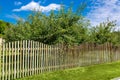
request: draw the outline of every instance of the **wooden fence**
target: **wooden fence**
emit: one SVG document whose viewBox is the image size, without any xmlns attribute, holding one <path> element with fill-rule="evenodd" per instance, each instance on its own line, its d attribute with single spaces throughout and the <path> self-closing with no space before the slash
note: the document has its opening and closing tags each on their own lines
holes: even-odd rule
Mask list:
<svg viewBox="0 0 120 80">
<path fill-rule="evenodd" d="M 43 43 L 27 40 L 23 40 L 25 41 L 18 41 L 6 43 L 3 43 L 1 48 L 0 49 L 0 80 L 11 80 L 24 77 L 42 73 L 52 71 L 75 67 L 84 66 L 103 63 L 109 62 L 116 61 L 120 60 L 120 47 L 116 47 L 109 43 L 104 44 L 104 45 L 87 44 L 82 44 L 79 46 L 67 46 L 63 44 L 51 45 L 41 44 Z"/>
</svg>

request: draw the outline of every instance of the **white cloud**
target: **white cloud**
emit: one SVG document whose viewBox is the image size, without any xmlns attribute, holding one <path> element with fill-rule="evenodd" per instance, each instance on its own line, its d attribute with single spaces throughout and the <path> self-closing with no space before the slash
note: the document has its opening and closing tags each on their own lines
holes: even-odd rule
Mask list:
<svg viewBox="0 0 120 80">
<path fill-rule="evenodd" d="M 13 11 L 18 11 L 16 12 L 21 11 L 33 11 L 33 10 L 37 11 L 48 12 L 52 10 L 59 10 L 60 9 L 60 5 L 58 4 L 53 4 L 53 3 L 47 6 L 42 6 L 38 3 L 40 2 L 36 2 L 32 1 L 26 5 L 22 6 L 20 9 L 13 9 Z"/>
<path fill-rule="evenodd" d="M 15 5 L 17 6 L 22 4 L 22 2 L 15 1 L 14 4 Z"/>
<path fill-rule="evenodd" d="M 120 25 L 120 1 L 118 0 L 96 0 L 96 2 L 89 8 L 91 9 L 89 13 L 88 12 L 87 17 L 89 20 L 90 18 L 91 24 L 95 26 L 95 25 L 99 24 L 99 23 L 107 20 L 108 17 L 110 21 L 111 20 L 117 20 L 118 25 Z"/>
</svg>

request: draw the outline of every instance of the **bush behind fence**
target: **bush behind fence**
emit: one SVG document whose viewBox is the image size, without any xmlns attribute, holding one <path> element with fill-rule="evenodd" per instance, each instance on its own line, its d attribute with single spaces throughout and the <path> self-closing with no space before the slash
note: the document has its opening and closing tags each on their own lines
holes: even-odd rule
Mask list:
<svg viewBox="0 0 120 80">
<path fill-rule="evenodd" d="M 3 43 L 1 48 L 0 49 L 0 70 L 1 68 L 0 75 L 0 79 L 3 80 L 12 80 L 17 78 L 21 78 L 27 76 L 38 74 L 46 72 L 59 70 L 63 69 L 89 65 L 104 63 L 109 62 L 116 61 L 120 60 L 120 47 L 116 47 L 109 43 L 103 44 L 104 45 L 87 44 L 87 43 L 79 45 L 80 46 L 69 46 L 62 44 L 53 45 L 49 45 L 43 44 L 39 42 L 28 40 L 24 40 L 22 41 L 18 41 L 6 43 Z"/>
</svg>

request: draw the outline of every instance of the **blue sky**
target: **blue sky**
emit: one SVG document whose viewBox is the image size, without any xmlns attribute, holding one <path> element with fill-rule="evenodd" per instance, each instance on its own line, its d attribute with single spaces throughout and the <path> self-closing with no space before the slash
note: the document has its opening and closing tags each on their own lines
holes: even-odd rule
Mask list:
<svg viewBox="0 0 120 80">
<path fill-rule="evenodd" d="M 67 9 L 67 7 L 69 7 L 71 2 L 75 3 L 74 4 L 74 5 L 73 9 L 75 10 L 80 3 L 86 0 L 0 0 L 0 20 L 3 20 L 8 22 L 15 23 L 16 20 L 20 18 L 26 19 L 26 18 L 34 8 L 37 11 L 41 11 L 45 13 L 49 13 L 50 10 L 59 10 L 60 8 L 60 4 L 63 3 Z M 83 15 L 88 19 L 90 20 L 92 25 L 96 25 L 103 21 L 107 20 L 108 17 L 110 20 L 117 20 L 119 25 L 120 23 L 119 24 L 120 20 L 120 0 L 88 0 L 88 2 L 86 3 L 88 3 Z"/>
<path fill-rule="evenodd" d="M 5 21 L 14 23 L 16 20 L 17 19 L 21 18 L 20 17 L 24 19 L 28 16 L 33 9 L 35 9 L 39 11 L 40 11 L 39 8 L 42 7 L 43 12 L 46 13 L 50 13 L 48 12 L 52 9 L 57 10 L 60 8 L 60 4 L 62 3 L 67 7 L 69 7 L 72 1 L 74 4 L 74 9 L 76 9 L 78 5 L 83 1 L 81 0 L 75 0 L 77 1 L 71 0 L 1 0 L 0 3 L 0 9 L 1 7 L 0 14 L 0 19 L 4 20 Z"/>
</svg>

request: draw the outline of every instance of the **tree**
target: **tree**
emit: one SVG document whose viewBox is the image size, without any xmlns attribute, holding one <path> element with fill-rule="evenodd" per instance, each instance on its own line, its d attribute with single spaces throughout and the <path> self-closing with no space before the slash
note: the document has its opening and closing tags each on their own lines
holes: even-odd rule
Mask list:
<svg viewBox="0 0 120 80">
<path fill-rule="evenodd" d="M 97 26 L 92 28 L 91 30 L 90 41 L 96 43 L 102 44 L 108 42 L 112 42 L 116 41 L 116 38 L 114 37 L 116 37 L 113 32 L 114 32 L 115 25 L 116 27 L 115 21 L 111 21 L 107 20 L 109 21 L 101 23 Z"/>
<path fill-rule="evenodd" d="M 68 8 L 67 10 L 62 6 L 60 10 L 57 12 L 51 11 L 49 15 L 46 15 L 41 12 L 34 12 L 34 14 L 31 14 L 25 22 L 20 22 L 16 24 L 12 31 L 13 31 L 14 34 L 5 34 L 7 35 L 6 38 L 8 41 L 15 40 L 31 39 L 32 40 L 39 41 L 46 44 L 54 44 L 59 43 L 72 44 L 74 43 L 79 44 L 86 41 L 87 31 L 87 26 L 89 25 L 89 21 L 84 18 L 81 13 L 84 8 L 84 5 L 81 5 L 77 10 L 76 12 L 73 12 L 72 7 Z M 10 36 L 15 38 L 7 39 L 9 35 L 9 38 Z"/>
<path fill-rule="evenodd" d="M 3 37 L 7 40 L 5 41 L 11 41 L 24 40 L 30 39 L 31 33 L 30 35 L 30 31 L 29 24 L 26 22 L 22 21 L 22 19 L 20 19 L 17 23 L 16 25 L 11 25 L 11 27 L 6 30 L 5 33 L 5 37 Z"/>
<path fill-rule="evenodd" d="M 84 31 L 88 29 L 86 27 L 88 26 L 88 22 L 81 14 L 80 16 L 81 12 L 80 9 L 75 12 L 73 12 L 71 7 L 67 10 L 66 11 L 64 7 L 62 7 L 60 11 L 58 13 L 54 13 L 54 11 L 50 11 L 52 12 L 47 16 L 41 13 L 38 13 L 33 16 L 32 15 L 30 19 L 31 23 L 32 24 L 30 24 L 35 32 L 32 34 L 34 35 L 32 39 L 35 40 L 48 44 L 53 44 L 61 42 L 64 43 L 69 44 L 73 43 L 77 43 L 77 44 L 81 43 L 85 41 L 85 39 L 84 35 L 87 33 Z M 86 22 L 87 22 L 87 23 L 83 23 Z"/>
<path fill-rule="evenodd" d="M 1 19 L 0 21 L 0 37 L 3 37 L 5 34 L 5 30 L 9 28 L 10 27 L 10 23 L 2 21 Z"/>
</svg>

